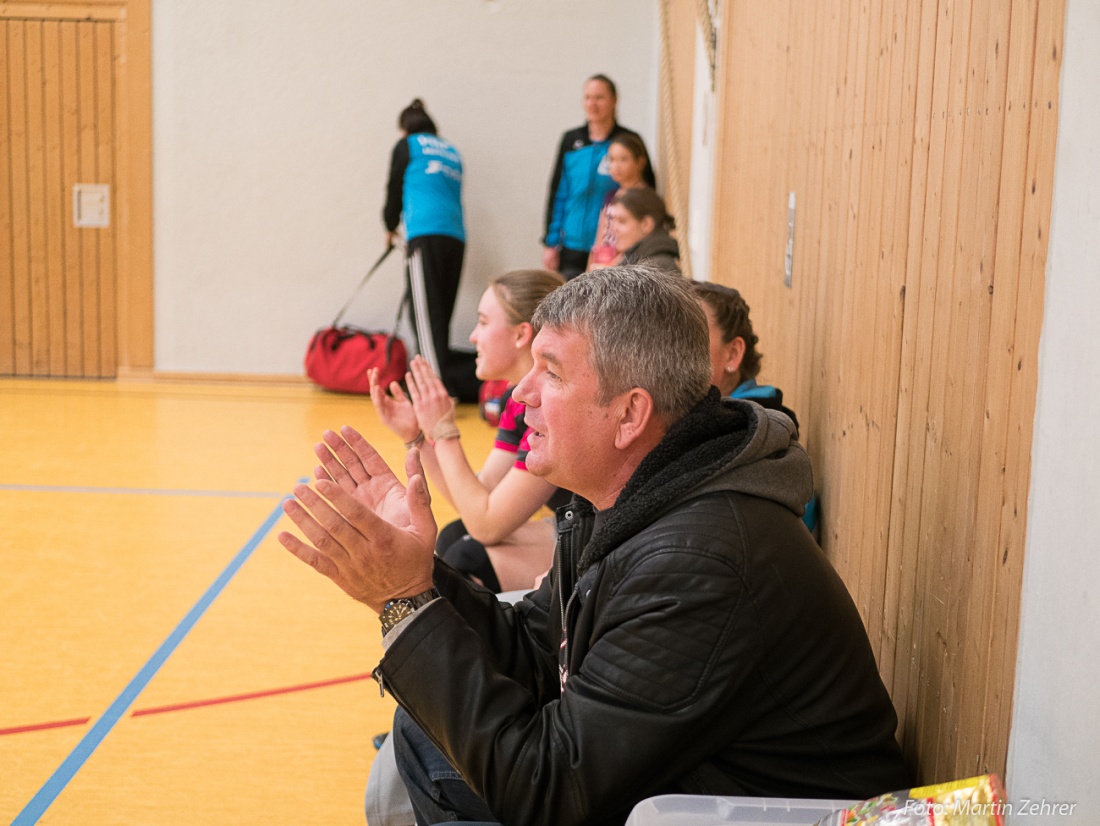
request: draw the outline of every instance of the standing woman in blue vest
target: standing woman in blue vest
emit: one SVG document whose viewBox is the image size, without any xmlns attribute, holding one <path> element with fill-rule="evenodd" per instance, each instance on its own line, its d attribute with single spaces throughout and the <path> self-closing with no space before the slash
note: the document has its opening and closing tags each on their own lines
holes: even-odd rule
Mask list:
<svg viewBox="0 0 1100 826">
<path fill-rule="evenodd" d="M 436 126 L 419 99 L 415 99 L 399 116 L 398 124 L 403 136 L 393 149 L 383 216 L 388 244 L 394 244 L 400 222 L 404 222 L 407 254 L 407 274 L 411 291 L 414 322 L 420 352 L 446 381 L 450 371 L 449 329 L 458 290 L 465 249 L 465 232 L 461 199 L 462 157 L 453 145 L 437 136 Z"/>
<path fill-rule="evenodd" d="M 565 132 L 560 141 L 548 190 L 543 240 L 543 265 L 545 269 L 559 272 L 568 280 L 586 270 L 590 251 L 595 242 L 598 223 L 608 194 L 620 186 L 611 176 L 607 153 L 612 140 L 624 134 L 635 137 L 645 153 L 645 144 L 636 133 L 620 125 L 616 120 L 617 92 L 615 84 L 605 75 L 593 75 L 584 83 L 583 98 L 586 121 L 584 125 Z M 652 166 L 646 164 L 641 177 L 648 186 L 656 187 Z"/>
</svg>

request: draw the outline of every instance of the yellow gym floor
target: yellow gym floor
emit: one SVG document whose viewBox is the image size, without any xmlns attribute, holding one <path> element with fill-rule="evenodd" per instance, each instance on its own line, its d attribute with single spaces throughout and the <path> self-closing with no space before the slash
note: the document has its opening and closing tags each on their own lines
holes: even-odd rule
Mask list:
<svg viewBox="0 0 1100 826">
<path fill-rule="evenodd" d="M 280 500 L 317 465 L 311 449 L 324 429 L 350 424 L 359 428 L 395 468 L 402 468 L 403 446 L 379 421 L 368 398 L 330 394 L 305 385 L 169 382 L 115 382 L 0 379 L 0 521 L 3 573 L 0 577 L 0 822 L 68 824 L 363 824 L 362 796 L 374 750 L 370 738 L 389 728 L 394 706 L 368 675 L 381 656 L 379 627 L 373 614 L 285 551 L 274 537 L 292 524 L 281 513 Z M 460 426 L 474 465 L 491 447 L 493 433 L 471 406 L 460 408 Z M 434 502 L 440 526 L 455 516 L 439 496 Z"/>
</svg>

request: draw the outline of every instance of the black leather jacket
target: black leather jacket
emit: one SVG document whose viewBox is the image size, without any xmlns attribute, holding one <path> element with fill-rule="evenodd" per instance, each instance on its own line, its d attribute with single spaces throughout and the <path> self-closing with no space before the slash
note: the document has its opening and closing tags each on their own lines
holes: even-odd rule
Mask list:
<svg viewBox="0 0 1100 826">
<path fill-rule="evenodd" d="M 789 418 L 747 402 L 718 399 L 715 390 L 642 463 L 611 510 L 597 514 L 583 499 L 558 510 L 559 542 L 551 577 L 512 609 L 439 563 L 435 581 L 445 597 L 423 608 L 391 643 L 378 671 L 381 680 L 506 825 L 623 823 L 635 803 L 654 794 L 675 793 L 840 798 L 863 798 L 911 785 L 895 740 L 896 715 L 878 673 L 865 630 L 847 591 L 798 518 L 812 487 L 806 455 L 793 439 Z"/>
</svg>

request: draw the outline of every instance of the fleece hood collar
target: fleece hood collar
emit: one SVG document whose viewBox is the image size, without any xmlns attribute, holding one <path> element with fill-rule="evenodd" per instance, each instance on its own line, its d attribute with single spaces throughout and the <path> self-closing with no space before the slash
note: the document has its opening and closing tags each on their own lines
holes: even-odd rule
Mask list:
<svg viewBox="0 0 1100 826">
<path fill-rule="evenodd" d="M 813 487 L 809 459 L 795 438 L 795 428 L 789 417 L 746 400 L 723 399 L 714 387 L 709 394 L 667 432 L 663 440 L 643 460 L 585 548 L 577 566 L 582 571 L 599 561 L 608 553 L 684 500 L 717 491 L 745 493 L 779 502 L 800 517 L 805 503 L 811 499 Z"/>
<path fill-rule="evenodd" d="M 633 260 L 642 260 L 663 254 L 678 258 L 679 254 L 678 242 L 664 229 L 656 229 L 624 253 L 624 257 Z"/>
</svg>

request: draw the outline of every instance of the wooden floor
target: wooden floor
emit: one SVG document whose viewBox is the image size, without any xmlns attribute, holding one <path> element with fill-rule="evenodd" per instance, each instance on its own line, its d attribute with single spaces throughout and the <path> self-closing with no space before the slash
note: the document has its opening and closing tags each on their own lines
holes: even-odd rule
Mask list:
<svg viewBox="0 0 1100 826">
<path fill-rule="evenodd" d="M 403 446 L 380 424 L 368 399 L 329 394 L 307 386 L 35 380 L 0 380 L 0 761 L 0 822 L 68 824 L 363 824 L 362 794 L 374 751 L 370 738 L 389 727 L 394 705 L 368 676 L 382 654 L 376 618 L 284 550 L 274 537 L 291 523 L 281 515 L 280 500 L 316 466 L 311 449 L 323 430 L 349 423 L 363 430 L 390 462 L 401 468 Z M 481 457 L 490 447 L 493 433 L 470 406 L 459 413 L 468 451 Z M 436 512 L 441 525 L 454 513 L 437 497 Z"/>
</svg>

